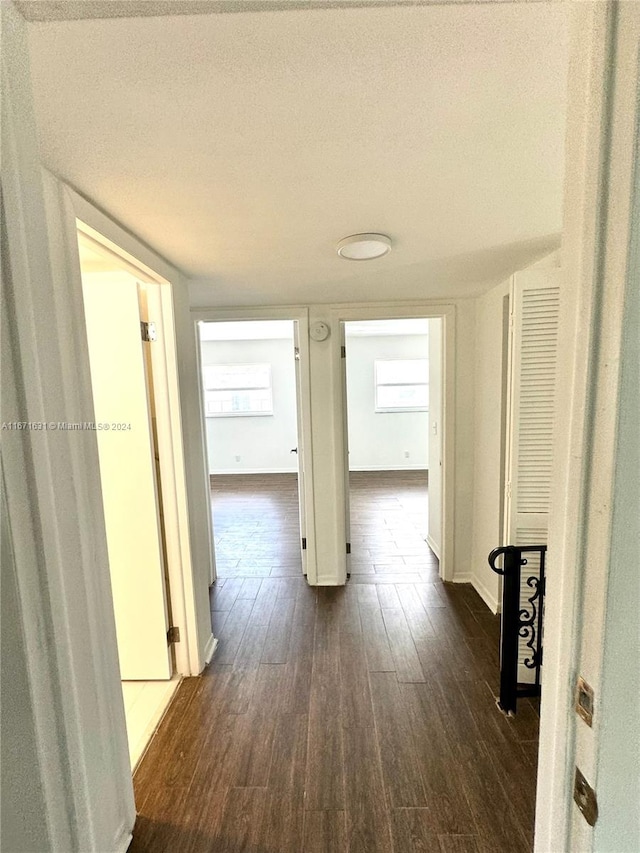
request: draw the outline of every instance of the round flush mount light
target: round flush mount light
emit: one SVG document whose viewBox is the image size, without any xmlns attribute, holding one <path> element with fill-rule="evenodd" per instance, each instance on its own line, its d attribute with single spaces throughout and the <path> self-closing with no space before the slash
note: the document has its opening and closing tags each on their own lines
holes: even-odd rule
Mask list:
<svg viewBox="0 0 640 853">
<path fill-rule="evenodd" d="M 360 261 L 366 260 L 370 260 L 382 257 L 390 252 L 392 243 L 390 238 L 386 235 L 375 233 L 362 233 L 347 237 L 339 241 L 337 245 L 337 252 L 340 257 L 344 259 Z"/>
</svg>

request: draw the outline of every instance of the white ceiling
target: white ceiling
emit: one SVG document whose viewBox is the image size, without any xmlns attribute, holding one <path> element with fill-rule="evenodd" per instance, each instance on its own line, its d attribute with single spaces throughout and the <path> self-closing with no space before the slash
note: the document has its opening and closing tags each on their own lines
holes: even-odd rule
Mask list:
<svg viewBox="0 0 640 853">
<path fill-rule="evenodd" d="M 401 299 L 477 293 L 558 246 L 561 218 L 567 43 L 564 5 L 552 3 L 454 4 L 446 5 L 333 8 L 36 22 L 29 24 L 36 106 L 44 163 L 192 277 L 192 304 L 264 304 Z M 342 237 L 360 231 L 382 231 L 394 239 L 392 254 L 376 262 L 350 262 L 337 258 L 334 244 Z"/>
</svg>

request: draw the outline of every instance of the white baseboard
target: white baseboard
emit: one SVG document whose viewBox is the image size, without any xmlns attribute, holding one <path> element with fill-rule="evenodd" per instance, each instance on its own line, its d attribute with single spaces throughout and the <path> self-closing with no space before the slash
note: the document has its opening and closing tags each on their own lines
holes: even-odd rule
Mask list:
<svg viewBox="0 0 640 853">
<path fill-rule="evenodd" d="M 429 534 L 427 534 L 426 541 L 428 545 L 438 559 L 441 560 L 440 549 L 436 542 L 433 540 Z"/>
<path fill-rule="evenodd" d="M 427 472 L 428 468 L 424 465 L 404 465 L 400 466 L 396 465 L 383 465 L 381 466 L 350 466 L 350 471 L 355 473 L 360 472 L 394 471 L 399 471 L 399 472 L 407 470 L 416 471 L 423 471 Z"/>
<path fill-rule="evenodd" d="M 497 614 L 501 611 L 500 603 L 489 591 L 483 583 L 476 577 L 473 576 L 471 578 L 471 583 L 476 591 L 487 605 L 493 614 Z"/>
<path fill-rule="evenodd" d="M 207 666 L 211 661 L 218 643 L 218 640 L 211 634 L 206 644 L 204 654 L 205 666 Z"/>
<path fill-rule="evenodd" d="M 237 474 L 298 474 L 298 468 L 243 468 L 237 467 L 235 468 L 229 468 L 219 469 L 209 472 L 210 476 L 227 476 Z M 428 468 L 423 465 L 408 465 L 400 466 L 380 465 L 382 466 L 351 467 L 350 471 L 355 473 L 360 472 L 364 472 L 395 471 L 399 472 L 406 471 L 421 471 L 428 472 Z"/>
<path fill-rule="evenodd" d="M 452 580 L 453 583 L 467 584 L 471 584 L 494 615 L 500 612 L 500 604 L 481 582 L 470 572 L 457 572 Z"/>
<path fill-rule="evenodd" d="M 268 468 L 264 469 L 244 468 L 220 469 L 210 472 L 210 476 L 226 476 L 231 475 L 254 474 L 297 474 L 298 470 L 296 466 L 295 468 Z"/>
<path fill-rule="evenodd" d="M 118 833 L 118 837 L 114 842 L 113 847 L 114 853 L 126 853 L 133 839 L 132 831 L 122 829 Z"/>
</svg>

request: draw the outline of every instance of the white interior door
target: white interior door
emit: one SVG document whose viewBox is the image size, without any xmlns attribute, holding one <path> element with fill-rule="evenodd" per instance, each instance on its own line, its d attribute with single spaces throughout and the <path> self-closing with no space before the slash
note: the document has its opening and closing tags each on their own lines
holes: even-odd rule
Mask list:
<svg viewBox="0 0 640 853">
<path fill-rule="evenodd" d="M 553 439 L 558 338 L 559 296 L 559 271 L 555 269 L 539 269 L 515 274 L 512 281 L 511 296 L 509 393 L 505 503 L 505 545 L 546 545 L 549 519 L 549 506 L 553 460 Z M 534 681 L 534 672 L 523 665 L 527 649 L 523 638 L 519 655 L 519 681 L 525 683 Z M 539 560 L 533 555 L 528 555 L 527 576 L 539 575 Z M 532 590 L 523 583 L 521 589 L 521 606 L 526 609 Z"/>
<path fill-rule="evenodd" d="M 298 488 L 299 520 L 301 543 L 301 550 L 303 574 L 307 576 L 307 556 L 308 552 L 307 545 L 305 478 L 305 456 L 304 435 L 302 419 L 302 388 L 298 323 L 294 321 L 294 347 L 296 394 L 297 444 Z"/>
<path fill-rule="evenodd" d="M 153 680 L 171 678 L 171 658 L 167 640 L 168 618 L 149 395 L 144 352 L 141 334 L 138 286 L 133 276 L 125 272 L 83 274 L 83 290 L 96 423 L 105 425 L 97 434 L 102 490 L 121 674 L 123 680 Z"/>
</svg>

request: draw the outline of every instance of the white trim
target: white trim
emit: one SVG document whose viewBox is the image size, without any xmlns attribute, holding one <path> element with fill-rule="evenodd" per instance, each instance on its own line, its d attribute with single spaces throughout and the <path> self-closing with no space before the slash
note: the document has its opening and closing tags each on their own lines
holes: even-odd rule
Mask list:
<svg viewBox="0 0 640 853">
<path fill-rule="evenodd" d="M 114 843 L 114 849 L 115 853 L 126 853 L 130 846 L 133 839 L 133 833 L 126 831 L 123 826 L 122 832 L 119 836 Z"/>
<path fill-rule="evenodd" d="M 205 481 L 207 508 L 207 526 L 208 548 L 210 555 L 208 582 L 210 587 L 217 580 L 215 541 L 213 526 L 213 514 L 211 510 L 210 481 L 209 469 L 210 463 L 208 451 L 205 402 L 203 384 L 201 378 L 203 373 L 201 342 L 198 327 L 198 321 L 194 322 L 191 312 L 188 317 L 191 328 L 191 338 L 194 346 L 195 362 L 195 374 L 193 382 L 197 389 L 197 399 L 199 450 L 202 456 L 204 483 Z M 199 463 L 196 458 L 195 464 Z"/>
<path fill-rule="evenodd" d="M 450 582 L 457 584 L 473 584 L 473 575 L 469 572 L 462 573 L 458 572 L 455 576 Z"/>
<path fill-rule="evenodd" d="M 288 474 L 297 475 L 298 471 L 297 468 L 272 468 L 260 469 L 256 468 L 244 469 L 234 469 L 221 469 L 209 472 L 209 476 L 232 476 L 234 475 L 241 476 L 245 474 L 249 475 L 264 474 Z"/>
<path fill-rule="evenodd" d="M 574 25 L 569 81 L 568 142 L 563 259 L 566 287 L 561 290 L 561 356 L 558 393 L 567 413 L 558 426 L 549 531 L 545 620 L 545 663 L 542 676 L 542 701 L 535 840 L 536 853 L 560 850 L 592 850 L 594 835 L 572 802 L 573 769 L 578 764 L 592 785 L 596 786 L 596 755 L 599 732 L 598 704 L 592 729 L 584 725 L 572 710 L 576 672 L 583 674 L 599 696 L 611 519 L 611 481 L 615 467 L 615 423 L 618 412 L 619 339 L 628 249 L 637 112 L 639 7 L 636 3 L 571 3 Z"/>
<path fill-rule="evenodd" d="M 436 556 L 439 561 L 440 559 L 440 549 L 436 542 L 432 538 L 429 533 L 426 535 L 426 541 L 429 547 Z"/>
<path fill-rule="evenodd" d="M 195 449 L 187 428 L 194 416 L 185 401 L 187 380 L 199 388 L 201 384 L 197 376 L 191 377 L 187 367 L 190 355 L 187 351 L 187 343 L 179 333 L 178 314 L 174 307 L 180 294 L 178 289 L 186 291 L 187 283 L 176 268 L 109 217 L 71 187 L 64 186 L 71 200 L 76 219 L 83 223 L 82 230 L 91 238 L 96 239 L 120 257 L 124 257 L 138 270 L 142 269 L 151 281 L 171 284 L 170 298 L 165 294 L 165 302 L 170 306 L 173 346 L 180 347 L 180 360 L 175 366 L 175 378 L 180 384 L 179 404 L 172 403 L 172 411 L 180 413 L 179 432 L 184 442 L 183 447 L 176 451 L 176 462 L 183 465 L 183 474 L 180 478 L 180 512 L 182 525 L 187 525 L 189 537 L 184 540 L 190 549 L 194 599 L 193 610 L 196 637 L 192 637 L 190 644 L 191 672 L 182 675 L 197 675 L 204 667 L 203 646 L 199 636 L 196 579 L 200 564 L 206 561 L 211 573 L 210 582 L 215 578 L 215 571 L 209 493 L 203 466 L 201 479 L 194 477 L 196 465 L 191 471 L 188 463 L 193 461 Z M 206 445 L 203 429 L 199 431 L 201 442 L 199 451 L 206 461 Z M 194 341 L 193 358 L 196 363 L 199 358 L 199 348 Z M 208 600 L 205 608 L 209 612 Z"/>
<path fill-rule="evenodd" d="M 212 659 L 218 644 L 218 639 L 211 634 L 205 646 L 205 651 L 204 658 L 206 667 L 209 665 Z"/>
<path fill-rule="evenodd" d="M 179 397 L 175 364 L 175 343 L 173 339 L 173 321 L 170 288 L 162 284 L 149 284 L 146 290 L 149 320 L 156 323 L 158 338 L 150 347 L 156 414 L 157 442 L 160 473 L 160 481 L 157 486 L 162 502 L 170 605 L 172 625 L 180 629 L 181 642 L 174 647 L 177 674 L 190 676 L 194 663 L 190 658 L 189 652 L 193 642 L 194 625 L 190 624 L 188 611 L 186 590 L 190 580 L 192 594 L 191 558 L 188 533 L 188 519 L 181 517 L 180 508 L 186 506 L 186 495 L 184 491 L 184 468 L 182 464 L 182 438 L 179 420 Z M 183 489 L 177 487 L 181 477 Z"/>
<path fill-rule="evenodd" d="M 182 640 L 175 647 L 176 671 L 180 676 L 196 675 L 203 669 L 198 650 L 198 631 L 194 597 L 193 575 L 189 532 L 180 402 L 171 282 L 137 259 L 133 253 L 119 247 L 113 226 L 110 237 L 103 234 L 88 221 L 76 219 L 77 229 L 116 258 L 123 258 L 135 276 L 148 281 L 147 292 L 149 316 L 156 324 L 158 336 L 151 349 L 156 408 L 157 437 L 161 481 L 158 486 L 161 492 L 166 546 L 167 569 L 172 618 L 172 624 L 180 629 Z M 85 204 L 77 204 L 78 196 L 66 187 L 63 191 L 76 212 L 79 206 L 85 218 L 89 210 Z M 80 260 L 76 243 L 68 247 L 69 257 L 80 271 Z"/>
<path fill-rule="evenodd" d="M 251 320 L 290 320 L 296 322 L 298 327 L 298 335 L 301 399 L 297 400 L 303 432 L 302 443 L 304 455 L 304 491 L 305 529 L 307 542 L 306 559 L 307 580 L 309 584 L 315 585 L 317 581 L 317 572 L 314 483 L 313 470 L 313 450 L 311 420 L 311 400 L 309 380 L 309 313 L 307 308 L 287 306 L 275 307 L 191 308 L 191 317 L 197 342 L 201 416 L 200 423 L 202 438 L 206 448 L 206 440 L 204 406 L 204 392 L 199 377 L 201 373 L 201 353 L 198 326 L 200 322 L 242 321 Z"/>
<path fill-rule="evenodd" d="M 273 407 L 268 411 L 237 411 L 213 413 L 207 413 L 205 416 L 205 420 L 215 420 L 227 418 L 243 418 L 266 417 L 274 417 Z M 263 389 L 246 389 L 249 390 L 265 390 Z"/>
<path fill-rule="evenodd" d="M 171 679 L 165 682 L 165 692 L 159 705 L 155 708 L 151 717 L 148 721 L 137 744 L 136 744 L 132 755 L 130 745 L 130 751 L 133 776 L 145 756 L 158 729 L 169 709 L 175 697 L 182 680 L 182 676 L 173 676 Z M 154 681 L 154 685 L 159 683 Z"/>
<path fill-rule="evenodd" d="M 442 538 L 442 553 L 439 557 L 441 578 L 446 581 L 456 580 L 454 544 L 455 515 L 455 401 L 456 355 L 455 342 L 456 306 L 450 302 L 430 301 L 422 303 L 373 303 L 332 305 L 327 307 L 334 326 L 351 321 L 413 318 L 442 319 L 443 349 L 442 415 L 443 419 Z M 343 405 L 339 382 L 335 382 L 334 403 L 336 415 L 334 427 L 337 446 L 342 447 L 345 440 L 342 413 Z M 343 478 L 336 476 L 337 489 L 336 500 L 337 511 L 345 518 L 346 495 L 341 485 Z M 341 356 L 339 335 L 334 333 L 332 349 L 336 370 L 339 370 Z"/>
<path fill-rule="evenodd" d="M 476 591 L 487 605 L 493 614 L 497 614 L 501 612 L 501 607 L 500 603 L 490 592 L 480 579 L 476 576 L 472 574 L 471 577 L 471 583 Z"/>
<path fill-rule="evenodd" d="M 387 471 L 401 473 L 404 471 L 423 471 L 427 474 L 428 470 L 424 465 L 415 464 L 417 465 L 406 465 L 401 467 L 396 465 L 368 466 L 360 466 L 350 467 L 349 471 L 353 473 L 362 472 L 374 472 Z"/>
</svg>

